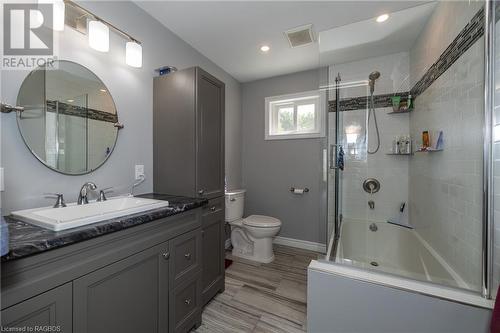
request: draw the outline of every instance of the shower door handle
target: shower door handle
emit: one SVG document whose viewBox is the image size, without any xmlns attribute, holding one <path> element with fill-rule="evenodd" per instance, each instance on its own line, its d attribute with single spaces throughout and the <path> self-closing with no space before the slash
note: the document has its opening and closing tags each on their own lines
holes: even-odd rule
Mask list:
<svg viewBox="0 0 500 333">
<path fill-rule="evenodd" d="M 330 144 L 329 159 L 330 170 L 331 169 L 335 169 L 334 160 L 334 152 L 335 146 L 332 144 Z"/>
<path fill-rule="evenodd" d="M 330 169 L 338 169 L 337 160 L 337 147 L 341 145 L 334 144 L 330 144 Z"/>
</svg>

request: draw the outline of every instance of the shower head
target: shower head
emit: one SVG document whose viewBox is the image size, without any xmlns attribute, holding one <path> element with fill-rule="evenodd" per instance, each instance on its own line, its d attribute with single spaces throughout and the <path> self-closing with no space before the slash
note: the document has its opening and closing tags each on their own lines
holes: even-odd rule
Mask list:
<svg viewBox="0 0 500 333">
<path fill-rule="evenodd" d="M 380 72 L 376 71 L 372 71 L 374 72 L 370 73 L 369 78 L 370 93 L 373 94 L 374 91 L 375 81 L 376 80 L 380 77 Z"/>
<path fill-rule="evenodd" d="M 380 72 L 376 71 L 372 71 L 374 72 L 370 73 L 369 78 L 370 81 L 374 81 L 380 77 Z"/>
</svg>

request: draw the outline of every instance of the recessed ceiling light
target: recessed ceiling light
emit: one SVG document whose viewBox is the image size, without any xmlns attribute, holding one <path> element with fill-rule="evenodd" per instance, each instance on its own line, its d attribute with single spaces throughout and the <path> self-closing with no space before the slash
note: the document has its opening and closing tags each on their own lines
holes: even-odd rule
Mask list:
<svg viewBox="0 0 500 333">
<path fill-rule="evenodd" d="M 105 89 L 100 89 L 100 91 L 104 93 L 108 91 Z"/>
<path fill-rule="evenodd" d="M 74 99 L 68 99 L 67 102 L 72 103 L 74 102 Z"/>
<path fill-rule="evenodd" d="M 260 47 L 260 50 L 263 52 L 267 52 L 271 49 L 270 48 L 268 45 L 264 45 Z"/>
<path fill-rule="evenodd" d="M 376 20 L 379 23 L 385 22 L 389 17 L 389 15 L 387 14 L 383 14 L 379 16 L 378 16 Z"/>
</svg>

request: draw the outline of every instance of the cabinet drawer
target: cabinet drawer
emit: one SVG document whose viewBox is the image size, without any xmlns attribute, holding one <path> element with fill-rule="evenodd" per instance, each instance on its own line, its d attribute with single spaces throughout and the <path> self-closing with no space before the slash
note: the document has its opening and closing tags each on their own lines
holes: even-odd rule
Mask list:
<svg viewBox="0 0 500 333">
<path fill-rule="evenodd" d="M 223 211 L 224 211 L 225 198 L 224 197 L 220 197 L 220 198 L 211 199 L 204 207 L 203 205 L 203 215 L 211 214 L 216 213 Z"/>
<path fill-rule="evenodd" d="M 171 253 L 170 268 L 172 273 L 171 277 L 172 281 L 172 285 L 176 286 L 187 277 L 192 275 L 200 269 L 201 253 L 201 229 L 200 228 L 174 238 L 171 242 Z"/>
<path fill-rule="evenodd" d="M 201 285 L 200 272 L 197 272 L 194 276 L 180 284 L 171 294 L 170 301 L 170 312 L 171 332 L 188 332 L 195 326 L 199 325 L 201 318 Z"/>
</svg>

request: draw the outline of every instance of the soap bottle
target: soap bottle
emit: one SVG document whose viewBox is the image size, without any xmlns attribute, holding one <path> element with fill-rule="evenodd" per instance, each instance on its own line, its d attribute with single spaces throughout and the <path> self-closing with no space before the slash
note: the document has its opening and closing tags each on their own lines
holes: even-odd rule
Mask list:
<svg viewBox="0 0 500 333">
<path fill-rule="evenodd" d="M 398 140 L 396 136 L 393 137 L 391 152 L 394 154 L 397 154 L 398 152 Z"/>
<path fill-rule="evenodd" d="M 404 153 L 407 154 L 411 154 L 411 140 L 410 135 L 407 135 L 405 138 L 405 148 Z"/>
<path fill-rule="evenodd" d="M 429 132 L 427 131 L 423 131 L 422 136 L 422 147 L 424 150 L 429 147 L 430 147 L 430 139 Z"/>
</svg>

